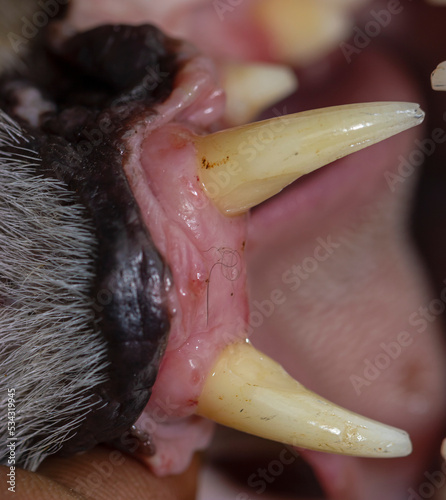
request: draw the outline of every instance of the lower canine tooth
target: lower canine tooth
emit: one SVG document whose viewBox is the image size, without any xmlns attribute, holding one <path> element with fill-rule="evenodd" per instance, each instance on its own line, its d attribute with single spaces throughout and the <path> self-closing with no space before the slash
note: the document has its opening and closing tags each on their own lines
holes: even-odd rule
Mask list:
<svg viewBox="0 0 446 500">
<path fill-rule="evenodd" d="M 285 66 L 266 64 L 228 63 L 222 69 L 224 86 L 227 98 L 225 118 L 227 123 L 232 126 L 240 125 L 253 120 L 263 110 L 294 92 L 297 88 L 297 79 L 292 70 Z"/>
<path fill-rule="evenodd" d="M 355 456 L 370 457 L 394 457 L 405 456 L 411 453 L 411 442 L 406 432 L 358 415 L 333 404 L 311 392 L 289 376 L 280 365 L 254 348 L 248 343 L 238 343 L 229 346 L 223 351 L 207 380 L 199 400 L 197 413 L 226 426 L 265 438 L 291 445 L 319 451 Z"/>
<path fill-rule="evenodd" d="M 446 61 L 440 63 L 433 72 L 431 76 L 431 85 L 434 90 L 442 91 L 446 91 Z M 445 0 L 445 4 L 446 4 L 446 0 Z"/>
<path fill-rule="evenodd" d="M 378 102 L 373 103 L 338 106 L 289 115 L 226 130 L 195 139 L 197 153 L 199 178 L 207 194 L 222 212 L 228 215 L 237 215 L 266 200 L 300 177 L 329 163 L 421 123 L 425 115 L 417 104 L 405 103 Z"/>
</svg>

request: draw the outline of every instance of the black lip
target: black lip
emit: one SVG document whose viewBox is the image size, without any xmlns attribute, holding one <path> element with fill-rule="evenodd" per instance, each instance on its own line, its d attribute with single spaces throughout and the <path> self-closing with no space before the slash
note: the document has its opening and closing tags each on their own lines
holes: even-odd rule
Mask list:
<svg viewBox="0 0 446 500">
<path fill-rule="evenodd" d="M 170 326 L 167 298 L 166 281 L 170 276 L 167 264 L 155 247 L 123 170 L 127 157 L 124 135 L 137 114 L 153 112 L 152 107 L 170 94 L 176 72 L 176 45 L 153 26 L 104 26 L 75 36 L 66 42 L 58 53 L 36 58 L 40 62 L 47 61 L 46 73 L 37 72 L 31 59 L 27 74 L 7 75 L 0 83 L 0 104 L 22 123 L 23 144 L 12 147 L 9 153 L 18 156 L 20 146 L 33 150 L 36 156 L 35 175 L 62 181 L 70 195 L 86 209 L 86 224 L 93 227 L 97 244 L 95 250 L 95 277 L 91 285 L 90 299 L 92 312 L 91 331 L 99 333 L 106 344 L 108 359 L 105 382 L 91 388 L 89 412 L 82 408 L 83 422 L 63 444 L 61 453 L 67 455 L 92 448 L 98 443 L 116 440 L 130 429 L 148 402 L 167 343 Z M 20 107 L 22 93 L 30 89 L 38 91 L 53 110 L 40 114 L 40 125 L 27 125 L 23 112 L 14 113 Z M 97 368 L 97 358 L 87 359 L 85 377 Z M 151 75 L 152 83 L 158 71 L 162 84 L 148 88 L 147 74 Z M 54 85 L 62 70 L 61 88 Z M 135 443 L 131 441 L 119 443 L 124 448 Z M 138 92 L 141 88 L 146 91 L 142 99 Z M 36 50 L 47 51 L 45 47 L 37 45 Z M 120 64 L 114 65 L 116 51 Z M 145 446 L 145 451 L 154 452 L 150 446 Z M 39 437 L 32 446 L 39 447 Z M 108 125 L 104 131 L 104 119 Z M 30 364 L 34 356 L 30 353 Z"/>
</svg>

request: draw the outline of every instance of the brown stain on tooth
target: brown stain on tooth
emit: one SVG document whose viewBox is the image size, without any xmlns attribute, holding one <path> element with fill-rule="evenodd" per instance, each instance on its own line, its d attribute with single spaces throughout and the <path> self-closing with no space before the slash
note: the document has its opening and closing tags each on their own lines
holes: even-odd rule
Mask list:
<svg viewBox="0 0 446 500">
<path fill-rule="evenodd" d="M 219 161 L 209 162 L 203 155 L 201 162 L 203 168 L 207 170 L 227 164 L 229 161 L 229 156 L 227 156 L 221 160 Z"/>
</svg>

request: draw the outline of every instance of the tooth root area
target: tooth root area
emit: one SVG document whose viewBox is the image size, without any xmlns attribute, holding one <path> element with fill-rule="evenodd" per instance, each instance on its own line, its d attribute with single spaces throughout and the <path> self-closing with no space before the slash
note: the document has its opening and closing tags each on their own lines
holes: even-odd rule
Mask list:
<svg viewBox="0 0 446 500">
<path fill-rule="evenodd" d="M 252 347 L 249 343 L 239 343 L 228 346 L 222 353 L 212 373 L 208 378 L 198 404 L 198 414 L 222 424 L 248 433 L 294 446 L 333 453 L 367 457 L 394 457 L 408 455 L 411 451 L 411 444 L 407 434 L 403 431 L 360 416 L 333 404 L 309 391 L 287 374 L 280 365 Z"/>
<path fill-rule="evenodd" d="M 440 63 L 433 72 L 431 76 L 431 85 L 434 90 L 442 91 L 446 91 L 446 61 Z M 446 6 L 446 0 L 444 2 Z"/>
<path fill-rule="evenodd" d="M 237 215 L 273 196 L 296 179 L 333 161 L 387 138 L 422 122 L 424 115 L 417 104 L 382 102 L 331 107 L 285 116 L 230 129 L 195 139 L 199 164 L 199 177 L 207 194 L 222 212 L 228 215 Z"/>
<path fill-rule="evenodd" d="M 222 69 L 222 76 L 227 98 L 225 118 L 227 123 L 231 126 L 240 125 L 251 121 L 263 110 L 293 93 L 297 88 L 297 79 L 293 71 L 285 66 L 269 64 L 253 64 L 232 62 L 225 64 Z"/>
</svg>

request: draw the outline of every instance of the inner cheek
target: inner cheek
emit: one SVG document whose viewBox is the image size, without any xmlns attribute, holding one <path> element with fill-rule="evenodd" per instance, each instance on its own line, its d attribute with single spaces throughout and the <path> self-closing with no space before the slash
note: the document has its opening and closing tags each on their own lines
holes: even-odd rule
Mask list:
<svg viewBox="0 0 446 500">
<path fill-rule="evenodd" d="M 412 437 L 425 433 L 427 423 L 438 432 L 445 409 L 445 376 L 440 318 L 427 322 L 422 332 L 419 322 L 415 325 L 414 320 L 421 306 L 427 306 L 432 299 L 421 265 L 405 235 L 406 219 L 400 218 L 397 225 L 392 214 L 392 200 L 385 203 L 381 200 L 337 221 L 334 217 L 296 231 L 295 242 L 283 245 L 276 241 L 257 248 L 248 258 L 252 310 L 261 315 L 261 321 L 251 317 L 256 322 L 252 338 L 255 345 L 275 358 L 299 381 L 321 395 L 353 410 L 408 430 Z M 274 303 L 273 291 L 281 293 L 281 303 Z"/>
<path fill-rule="evenodd" d="M 249 236 L 251 252 L 247 255 L 252 309 L 262 320 L 255 319 L 252 340 L 255 345 L 281 362 L 292 375 L 310 388 L 337 403 L 409 431 L 419 452 L 422 447 L 422 434 L 438 434 L 445 409 L 443 353 L 439 320 L 431 322 L 422 334 L 409 322 L 412 314 L 433 299 L 423 269 L 408 234 L 411 201 L 418 173 L 417 168 L 391 186 L 385 175 L 401 176 L 401 165 L 417 147 L 416 140 L 424 137 L 423 129 L 413 130 L 345 159 L 298 182 L 254 212 Z M 289 101 L 292 106 L 314 107 L 336 103 L 348 97 L 350 101 L 393 100 L 422 101 L 416 84 L 403 66 L 381 53 L 368 51 L 349 66 L 341 85 L 314 90 L 303 81 L 299 102 Z M 391 359 L 382 346 L 397 342 L 400 331 L 410 334 L 410 345 L 402 347 L 396 359 Z M 326 242 L 329 237 L 336 243 L 331 252 L 318 252 L 322 240 Z M 366 382 L 355 389 L 352 381 L 356 375 Z M 267 227 L 272 233 L 267 242 L 261 236 Z M 379 367 L 371 368 L 367 378 L 363 372 L 377 360 Z M 280 304 L 273 301 L 274 292 L 282 294 Z M 287 222 L 289 212 L 293 214 L 292 222 Z"/>
<path fill-rule="evenodd" d="M 414 326 L 413 315 L 433 300 L 423 269 L 407 240 L 387 227 L 390 205 L 378 213 L 376 207 L 369 218 L 341 224 L 345 231 L 337 230 L 332 220 L 316 225 L 313 230 L 297 231 L 300 239 L 287 247 L 268 245 L 261 253 L 248 257 L 252 311 L 263 319 L 251 316 L 256 323 L 251 339 L 254 345 L 278 360 L 293 377 L 327 399 L 359 413 L 404 429 L 410 434 L 414 448 L 413 454 L 395 467 L 395 478 L 403 478 L 413 469 L 412 478 L 418 474 L 416 463 L 428 462 L 438 454 L 438 445 L 443 436 L 446 401 L 444 350 L 440 320 L 438 316 L 421 331 L 418 323 Z M 329 464 L 340 467 L 336 477 L 343 478 L 346 474 L 340 470 L 347 462 L 351 464 L 355 481 L 378 474 L 384 476 L 381 462 L 329 457 Z M 326 245 L 329 235 L 338 246 L 332 253 L 316 251 L 323 241 Z M 324 460 L 318 456 L 315 462 L 316 470 L 326 470 Z M 275 305 L 272 291 L 281 291 L 281 302 Z M 360 467 L 367 467 L 367 474 Z"/>
</svg>

